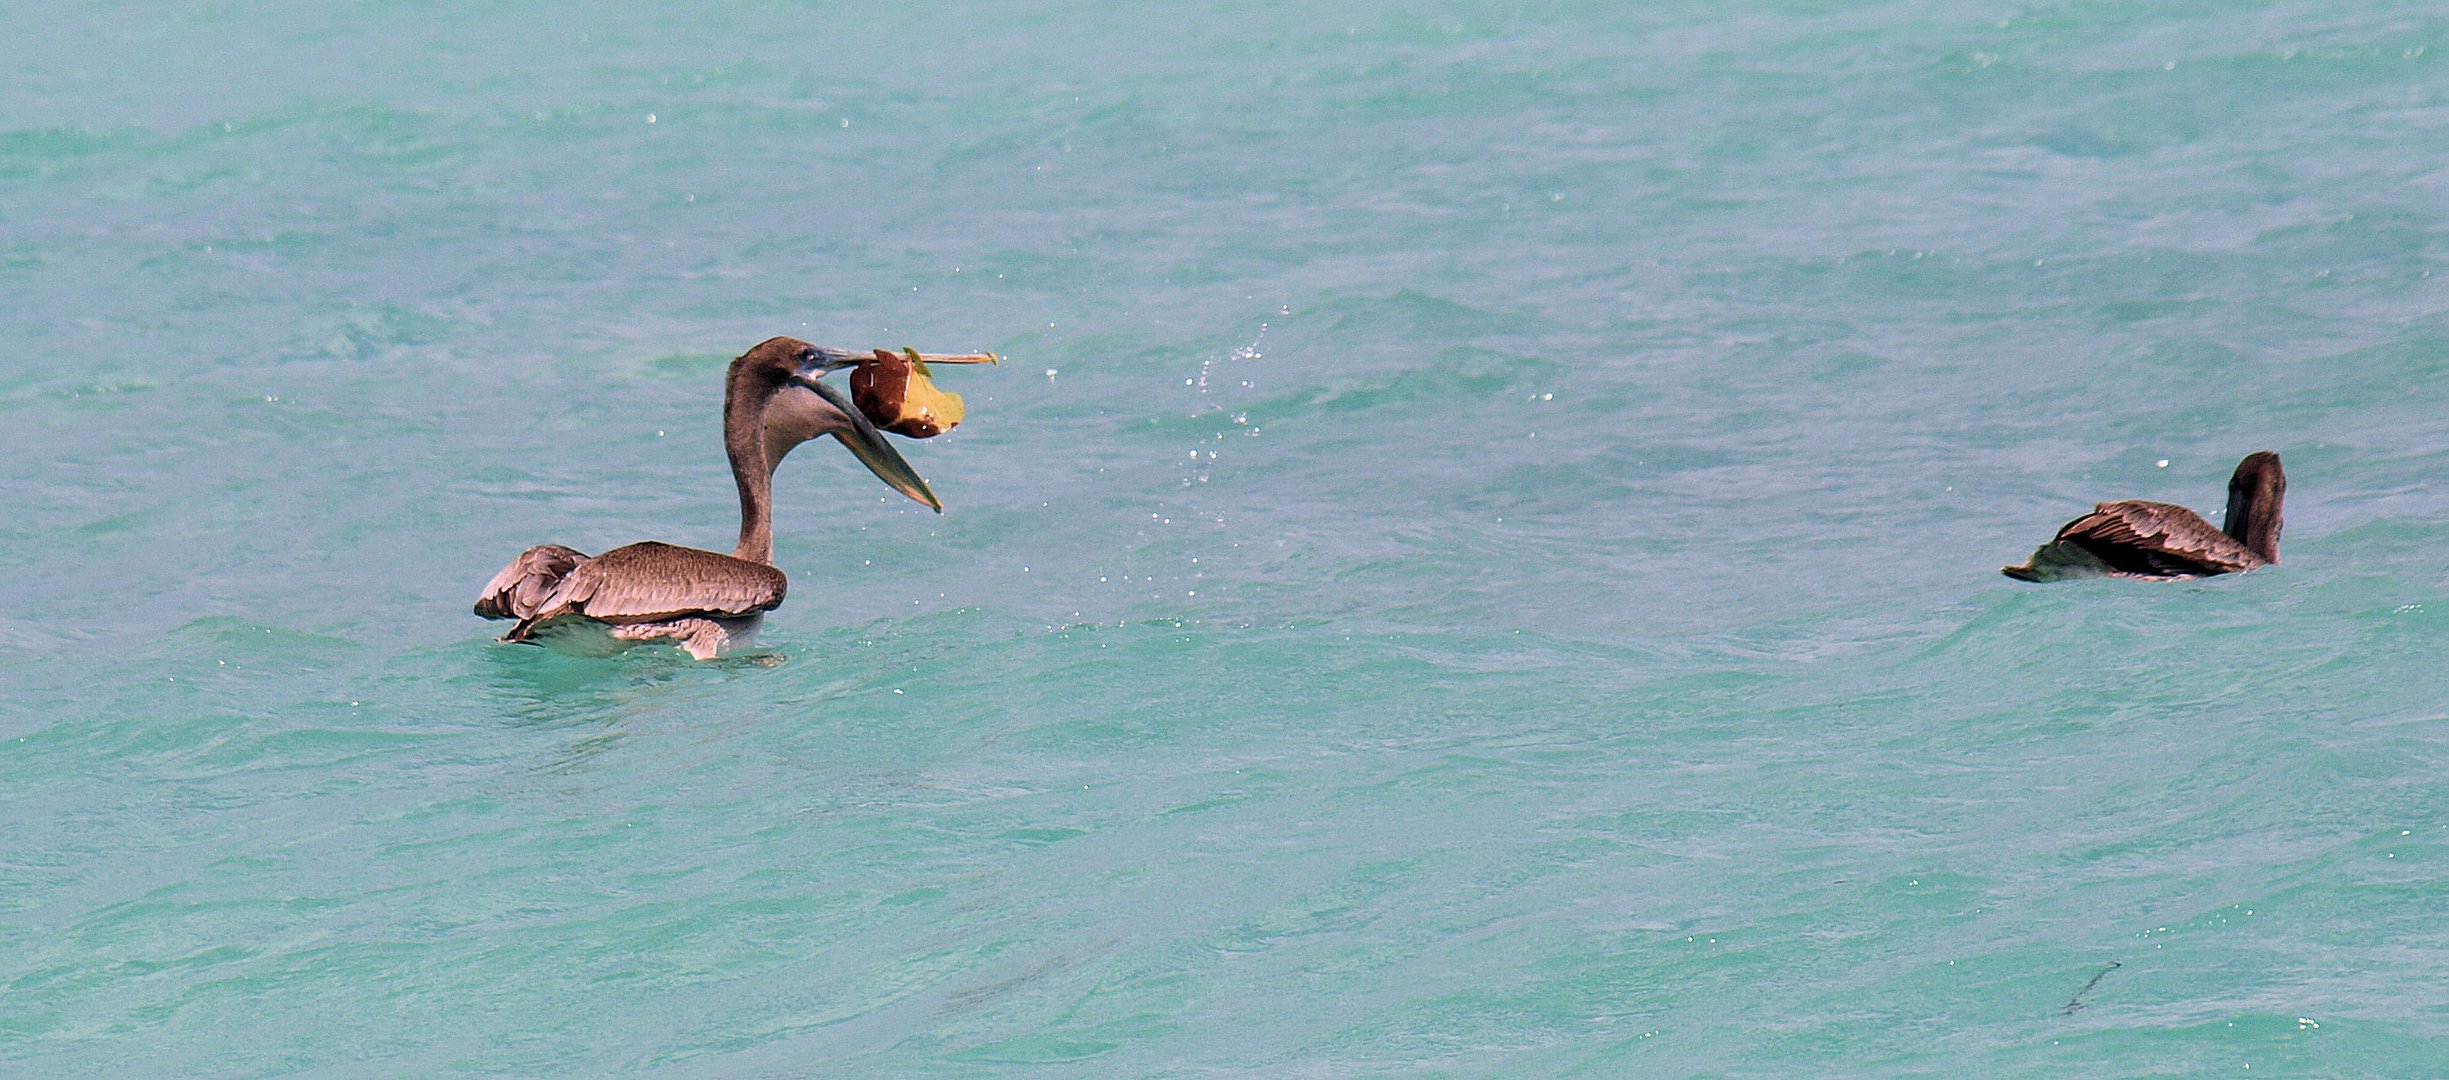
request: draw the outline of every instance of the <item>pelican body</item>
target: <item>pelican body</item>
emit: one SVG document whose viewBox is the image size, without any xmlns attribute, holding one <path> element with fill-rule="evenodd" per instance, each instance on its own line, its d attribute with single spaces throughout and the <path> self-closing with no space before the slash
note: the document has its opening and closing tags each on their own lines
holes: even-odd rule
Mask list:
<svg viewBox="0 0 2449 1080">
<path fill-rule="evenodd" d="M 2092 577 L 2180 579 L 2248 571 L 2277 563 L 2286 480 L 2278 454 L 2261 450 L 2243 458 L 2230 479 L 2224 531 L 2184 507 L 2149 501 L 2107 502 L 2062 527 L 2052 541 L 2039 547 L 2025 565 L 2002 567 L 2004 575 L 2027 581 L 2050 581 Z"/>
<path fill-rule="evenodd" d="M 889 486 L 941 513 L 941 501 L 865 415 L 839 390 L 821 381 L 826 373 L 855 366 L 867 355 L 830 349 L 779 336 L 759 344 L 729 364 L 726 380 L 723 436 L 742 512 L 738 541 L 731 555 L 647 540 L 592 556 L 551 543 L 527 549 L 491 580 L 474 606 L 476 615 L 516 621 L 500 641 L 540 644 L 583 655 L 606 655 L 642 644 L 670 644 L 701 660 L 732 653 L 752 643 L 765 613 L 781 605 L 787 593 L 787 576 L 772 564 L 772 476 L 783 457 L 803 442 L 831 435 Z M 990 356 L 924 356 L 934 363 L 986 362 Z"/>
</svg>

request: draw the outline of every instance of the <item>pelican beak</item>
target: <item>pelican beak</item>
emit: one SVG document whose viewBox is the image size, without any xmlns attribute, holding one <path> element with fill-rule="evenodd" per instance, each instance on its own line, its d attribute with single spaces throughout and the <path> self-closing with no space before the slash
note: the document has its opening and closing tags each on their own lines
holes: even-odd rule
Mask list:
<svg viewBox="0 0 2449 1080">
<path fill-rule="evenodd" d="M 820 395 L 848 418 L 851 428 L 834 433 L 844 446 L 887 485 L 941 514 L 943 505 L 925 481 L 886 439 L 885 435 L 870 422 L 841 391 L 817 379 L 805 379 L 800 382 Z"/>
<path fill-rule="evenodd" d="M 922 364 L 952 364 L 956 365 L 979 364 L 1000 365 L 1000 357 L 992 352 L 968 354 L 925 354 L 906 348 L 902 352 L 915 362 Z"/>
<path fill-rule="evenodd" d="M 873 359 L 873 351 L 853 352 L 821 346 L 812 346 L 812 359 L 802 366 L 798 374 L 801 379 L 812 380 L 832 372 L 855 367 Z M 922 367 L 932 364 L 968 365 L 981 364 L 1000 364 L 1000 357 L 993 352 L 962 354 L 928 354 L 905 348 L 903 354 Z"/>
</svg>

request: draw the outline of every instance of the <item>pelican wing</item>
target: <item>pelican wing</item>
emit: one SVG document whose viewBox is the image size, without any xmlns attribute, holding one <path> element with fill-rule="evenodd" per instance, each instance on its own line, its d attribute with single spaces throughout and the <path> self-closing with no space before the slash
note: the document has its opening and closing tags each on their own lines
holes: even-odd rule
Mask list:
<svg viewBox="0 0 2449 1080">
<path fill-rule="evenodd" d="M 2267 561 L 2190 510 L 2170 504 L 2141 501 L 2100 503 L 2093 512 L 2068 523 L 2059 531 L 2056 541 L 2077 546 L 2100 559 L 2111 572 L 2156 577 L 2200 576 L 2248 570 L 2267 565 Z"/>
<path fill-rule="evenodd" d="M 690 617 L 737 618 L 779 607 L 785 596 L 788 582 L 782 572 L 770 566 L 713 552 L 648 541 L 615 549 L 582 563 L 563 576 L 547 597 L 505 639 L 522 641 L 537 623 L 565 615 L 580 615 L 617 626 Z"/>
<path fill-rule="evenodd" d="M 549 596 L 571 570 L 588 561 L 589 557 L 583 553 L 561 545 L 547 544 L 531 548 L 521 554 L 487 584 L 474 606 L 475 614 L 492 619 L 525 619 L 541 609 Z"/>
</svg>

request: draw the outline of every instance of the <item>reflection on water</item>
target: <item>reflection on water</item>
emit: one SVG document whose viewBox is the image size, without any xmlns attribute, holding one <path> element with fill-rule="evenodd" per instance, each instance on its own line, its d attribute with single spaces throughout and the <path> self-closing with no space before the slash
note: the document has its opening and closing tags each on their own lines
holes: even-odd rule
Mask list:
<svg viewBox="0 0 2449 1080">
<path fill-rule="evenodd" d="M 486 643 L 477 659 L 483 674 L 483 690 L 500 716 L 513 727 L 533 729 L 579 729 L 579 734 L 562 743 L 538 769 L 551 772 L 574 772 L 623 743 L 633 725 L 669 717 L 691 702 L 692 693 L 779 664 L 779 654 L 698 662 L 672 648 L 636 648 L 605 658 L 567 656 L 543 647 Z"/>
</svg>

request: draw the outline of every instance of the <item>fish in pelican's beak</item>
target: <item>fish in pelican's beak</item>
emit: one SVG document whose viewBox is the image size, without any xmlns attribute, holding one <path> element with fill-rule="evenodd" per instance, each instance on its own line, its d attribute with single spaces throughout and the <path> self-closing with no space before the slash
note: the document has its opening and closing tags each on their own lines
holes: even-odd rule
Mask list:
<svg viewBox="0 0 2449 1080">
<path fill-rule="evenodd" d="M 927 483 L 888 441 L 883 431 L 840 390 L 822 380 L 825 374 L 873 361 L 873 353 L 856 353 L 819 346 L 808 346 L 799 357 L 799 364 L 790 381 L 815 393 L 841 415 L 831 426 L 831 433 L 881 480 L 894 489 L 941 514 L 943 505 Z M 996 362 L 994 354 L 957 354 L 943 355 L 910 353 L 911 358 L 926 363 L 971 364 Z"/>
</svg>

